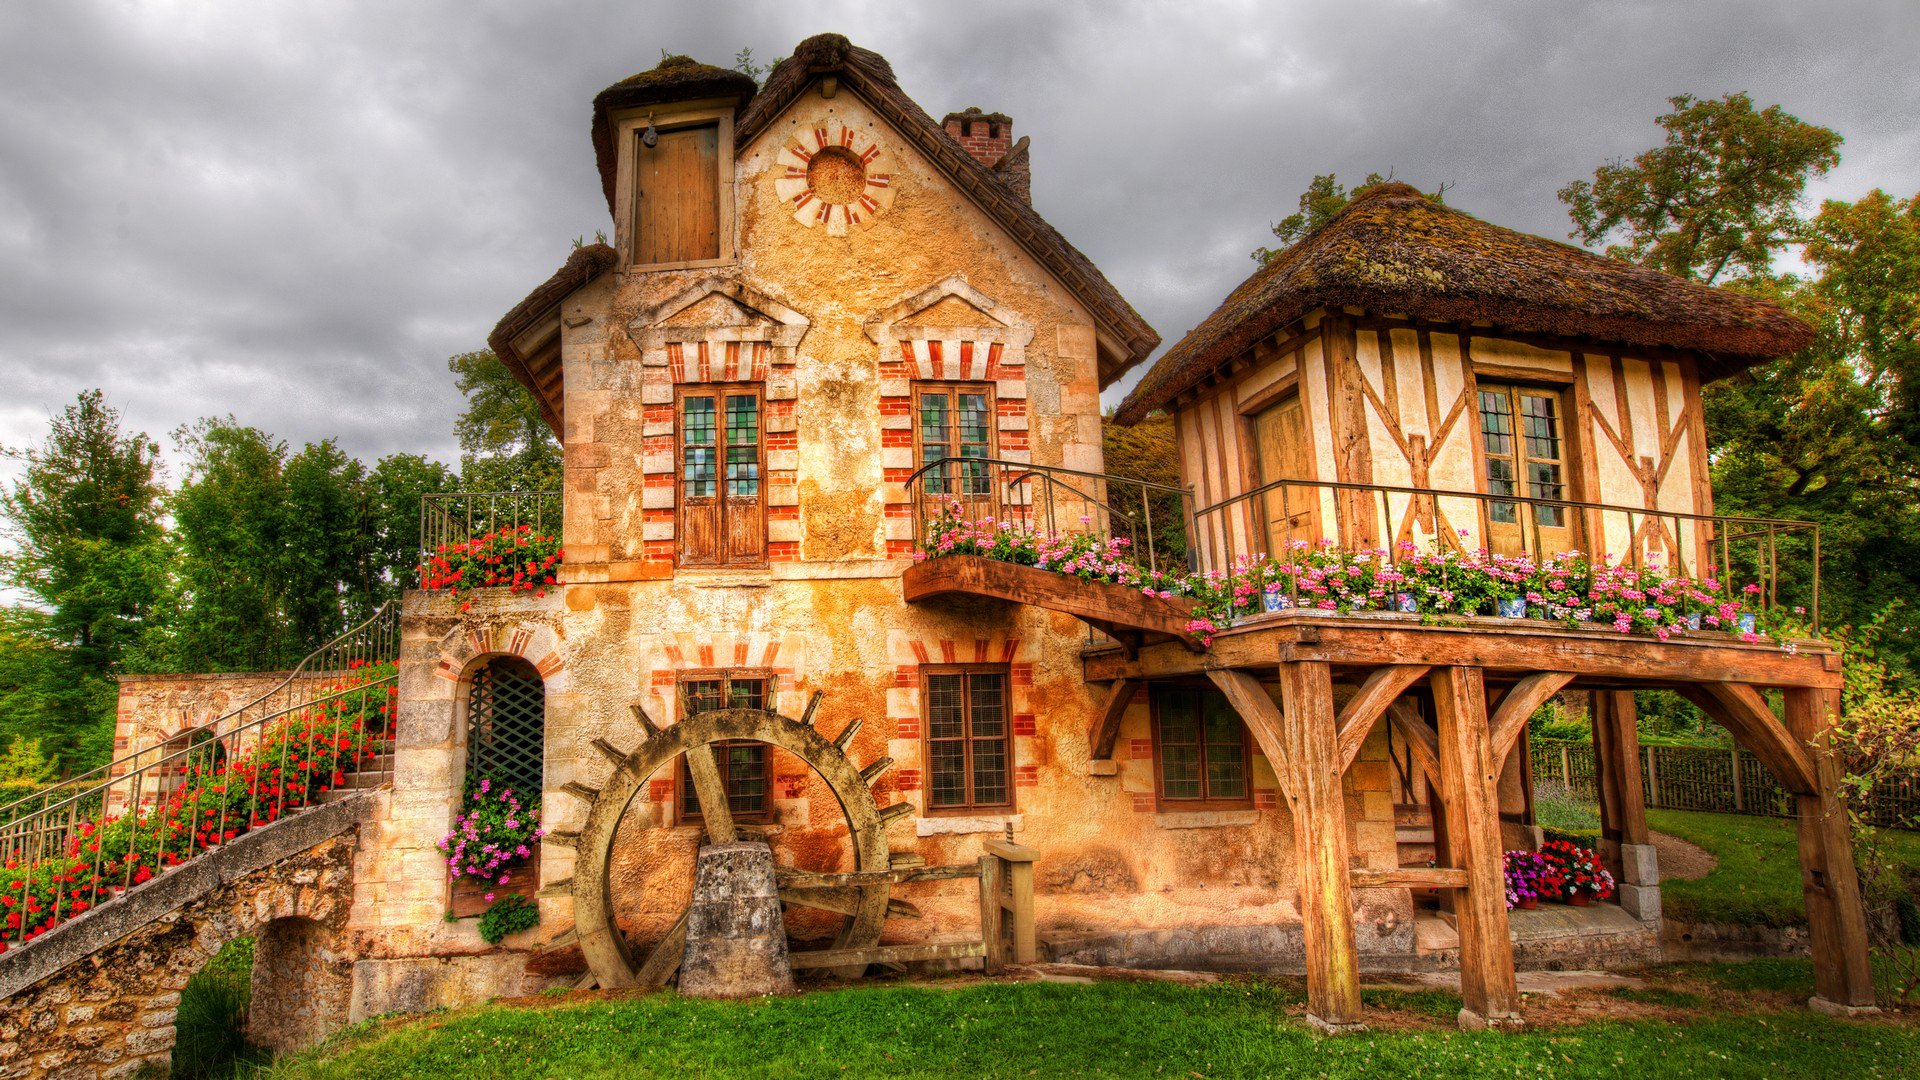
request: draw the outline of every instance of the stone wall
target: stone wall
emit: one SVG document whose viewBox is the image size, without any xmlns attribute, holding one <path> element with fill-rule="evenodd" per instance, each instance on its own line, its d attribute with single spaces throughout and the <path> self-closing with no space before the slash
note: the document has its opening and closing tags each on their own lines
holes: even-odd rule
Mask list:
<svg viewBox="0 0 1920 1080">
<path fill-rule="evenodd" d="M 229 941 L 255 935 L 265 946 L 256 967 L 250 1037 L 281 1049 L 303 1045 L 344 1025 L 348 973 L 343 953 L 356 834 L 349 831 L 209 888 L 116 940 L 90 951 L 0 1002 L 0 1076 L 10 1080 L 44 1077 L 130 1076 L 149 1066 L 164 1075 L 169 1066 L 180 994 L 190 977 Z M 57 933 L 83 938 L 95 925 L 111 925 L 115 906 L 132 902 L 137 891 L 63 925 Z M 52 934 L 17 953 L 22 961 L 62 945 Z M 171 876 L 207 872 L 205 863 L 180 870 L 141 887 L 160 894 Z M 302 823 L 294 817 L 251 836 L 260 838 Z M 220 850 L 202 859 L 220 859 Z"/>
<path fill-rule="evenodd" d="M 220 720 L 283 685 L 291 673 L 279 672 L 137 675 L 120 675 L 113 754 L 116 760 L 133 756 L 133 761 L 116 764 L 112 775 L 124 775 L 133 766 L 146 766 L 167 753 L 187 748 L 184 740 L 168 747 L 167 740 Z M 142 804 L 151 804 L 163 794 L 168 777 L 149 777 L 138 794 Z M 122 810 L 135 793 L 125 787 L 115 787 L 109 794 L 111 810 Z M 320 687 L 322 679 L 305 679 L 288 688 L 291 693 L 300 694 Z M 217 729 L 222 735 L 230 724 L 220 724 Z M 301 698 L 288 697 L 289 704 Z"/>
</svg>

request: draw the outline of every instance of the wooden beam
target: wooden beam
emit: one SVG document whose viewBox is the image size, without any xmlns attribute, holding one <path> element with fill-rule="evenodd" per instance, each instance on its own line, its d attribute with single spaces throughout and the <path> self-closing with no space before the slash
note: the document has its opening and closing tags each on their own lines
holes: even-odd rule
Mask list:
<svg viewBox="0 0 1920 1080">
<path fill-rule="evenodd" d="M 1057 572 L 969 555 L 950 555 L 926 560 L 906 569 L 901 578 L 904 599 L 912 603 L 952 594 L 983 596 L 1023 603 L 1069 614 L 1087 622 L 1157 634 L 1198 651 L 1186 627 L 1198 603 L 1185 599 L 1164 600 L 1144 594 L 1141 590 L 1113 583 L 1086 581 Z"/>
<path fill-rule="evenodd" d="M 1360 1024 L 1362 1011 L 1352 904 L 1350 841 L 1334 725 L 1331 673 L 1326 664 L 1282 664 L 1280 678 L 1284 708 L 1277 706 L 1254 676 L 1242 671 L 1211 671 L 1208 675 L 1229 699 L 1275 768 L 1290 802 L 1305 950 L 1310 1015 L 1335 1030 Z"/>
<path fill-rule="evenodd" d="M 1816 981 L 1816 997 L 1837 1007 L 1866 1008 L 1875 1005 L 1863 904 L 1850 843 L 1848 818 L 1839 771 L 1831 743 L 1831 727 L 1839 711 L 1839 693 L 1832 691 L 1793 690 L 1786 693 L 1785 726 L 1794 737 L 1811 747 L 1816 791 L 1797 795 L 1799 852 Z"/>
<path fill-rule="evenodd" d="M 825 873 L 781 868 L 775 872 L 776 883 L 781 890 L 829 889 L 955 879 L 977 877 L 978 865 L 966 864 L 954 866 L 919 867 L 843 873 Z"/>
<path fill-rule="evenodd" d="M 726 792 L 711 746 L 701 745 L 688 748 L 685 756 L 698 800 L 709 844 L 733 843 L 737 837 Z"/>
<path fill-rule="evenodd" d="M 1739 742 L 1760 758 L 1781 784 L 1794 794 L 1817 794 L 1813 764 L 1807 751 L 1775 716 L 1762 695 L 1750 685 L 1702 684 L 1680 687 L 1680 693 L 1729 730 Z"/>
<path fill-rule="evenodd" d="M 791 952 L 788 957 L 790 967 L 794 970 L 864 966 L 877 963 L 902 963 L 982 957 L 986 955 L 986 946 L 982 941 L 956 943 L 880 946 L 862 949 L 840 949 Z"/>
<path fill-rule="evenodd" d="M 1490 739 L 1493 758 L 1496 763 L 1503 762 L 1514 746 L 1532 714 L 1544 703 L 1574 679 L 1573 674 L 1561 672 L 1543 672 L 1527 676 L 1502 697 L 1490 720 Z"/>
<path fill-rule="evenodd" d="M 1424 721 L 1410 702 L 1396 701 L 1389 707 L 1388 714 L 1395 731 L 1399 733 L 1434 788 L 1439 788 L 1439 753 L 1438 736 L 1432 727 Z"/>
<path fill-rule="evenodd" d="M 1409 687 L 1427 674 L 1428 668 L 1422 665 L 1388 665 L 1376 669 L 1369 675 L 1357 693 L 1340 709 L 1336 723 L 1340 769 L 1343 774 L 1350 767 L 1375 723 L 1391 704 Z"/>
<path fill-rule="evenodd" d="M 1459 935 L 1464 1027 L 1508 1026 L 1519 1022 L 1519 1002 L 1505 899 L 1505 876 L 1496 784 L 1498 772 L 1493 761 L 1487 723 L 1482 672 L 1470 667 L 1447 667 L 1432 674 L 1432 687 L 1438 724 L 1439 770 L 1448 839 L 1447 861 L 1467 874 L 1467 888 L 1456 896 L 1454 907 Z"/>
<path fill-rule="evenodd" d="M 1177 645 L 1147 643 L 1131 658 L 1112 652 L 1087 654 L 1082 661 L 1086 680 L 1104 682 L 1123 677 L 1148 679 L 1200 674 L 1208 667 L 1266 667 L 1281 660 L 1315 660 L 1356 667 L 1408 664 L 1471 666 L 1514 676 L 1544 671 L 1568 672 L 1582 679 L 1654 686 L 1709 682 L 1749 683 L 1757 686 L 1838 688 L 1841 677 L 1835 653 L 1820 644 L 1804 644 L 1791 653 L 1770 644 L 1747 644 L 1717 632 L 1676 636 L 1667 641 L 1600 630 L 1572 630 L 1545 621 L 1525 626 L 1464 617 L 1455 625 L 1418 625 L 1410 617 L 1388 613 L 1324 614 L 1289 612 L 1263 616 L 1219 634 L 1203 656 Z"/>
<path fill-rule="evenodd" d="M 1354 869 L 1350 875 L 1353 888 L 1430 888 L 1463 889 L 1469 887 L 1468 874 L 1464 869 L 1449 867 L 1404 867 L 1390 870 Z"/>
<path fill-rule="evenodd" d="M 1601 811 L 1603 840 L 1613 844 L 1648 844 L 1651 840 L 1645 814 L 1645 802 L 1635 701 L 1632 691 L 1608 690 L 1594 692 L 1591 716 L 1598 796 Z M 1621 853 L 1616 850 L 1602 851 L 1618 871 Z"/>
<path fill-rule="evenodd" d="M 1134 695 L 1136 689 L 1142 684 L 1136 680 L 1121 677 L 1112 682 L 1098 717 L 1090 733 L 1090 757 L 1094 760 L 1108 760 L 1112 758 L 1113 749 L 1124 714 Z"/>
<path fill-rule="evenodd" d="M 644 990 L 653 990 L 664 986 L 683 962 L 690 909 L 681 914 L 635 975 L 635 987 Z"/>
</svg>

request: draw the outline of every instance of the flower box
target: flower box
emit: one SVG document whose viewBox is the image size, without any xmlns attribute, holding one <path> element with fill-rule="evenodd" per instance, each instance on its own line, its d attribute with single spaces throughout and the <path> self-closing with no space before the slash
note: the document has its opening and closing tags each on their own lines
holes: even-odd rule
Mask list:
<svg viewBox="0 0 1920 1080">
<path fill-rule="evenodd" d="M 540 887 L 540 843 L 537 839 L 530 844 L 532 855 L 526 859 L 517 859 L 503 865 L 500 869 L 510 877 L 506 885 L 492 884 L 475 878 L 463 877 L 453 879 L 449 908 L 456 918 L 466 918 L 480 915 L 502 896 L 516 895 L 532 900 Z"/>
</svg>

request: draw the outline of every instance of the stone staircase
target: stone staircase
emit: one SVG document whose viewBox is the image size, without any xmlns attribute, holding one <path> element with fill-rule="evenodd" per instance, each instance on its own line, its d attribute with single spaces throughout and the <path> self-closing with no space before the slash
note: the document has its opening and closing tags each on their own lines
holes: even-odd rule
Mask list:
<svg viewBox="0 0 1920 1080">
<path fill-rule="evenodd" d="M 1396 803 L 1394 807 L 1398 864 L 1402 867 L 1423 867 L 1431 865 L 1436 856 L 1436 840 L 1430 806 L 1418 803 Z"/>
<path fill-rule="evenodd" d="M 316 802 L 322 804 L 342 801 L 358 793 L 391 787 L 394 774 L 394 753 L 390 743 L 380 755 L 364 763 L 356 770 L 345 774 L 345 785 L 318 795 Z"/>
</svg>

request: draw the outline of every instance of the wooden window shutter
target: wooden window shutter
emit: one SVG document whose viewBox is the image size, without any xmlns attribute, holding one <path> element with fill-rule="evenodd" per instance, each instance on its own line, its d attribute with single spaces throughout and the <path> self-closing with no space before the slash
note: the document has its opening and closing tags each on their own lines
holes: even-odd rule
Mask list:
<svg viewBox="0 0 1920 1080">
<path fill-rule="evenodd" d="M 731 385 L 681 388 L 678 394 L 678 510 L 676 531 L 680 566 L 763 566 L 766 556 L 764 441 L 761 393 L 757 386 Z"/>
<path fill-rule="evenodd" d="M 720 254 L 718 160 L 718 126 L 708 125 L 660 131 L 655 147 L 637 143 L 635 150 L 634 263 L 674 263 L 718 258 Z"/>
</svg>

